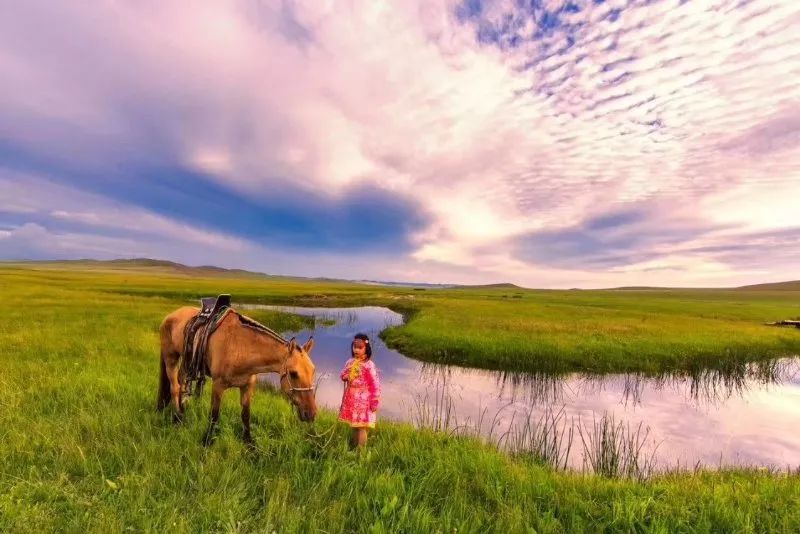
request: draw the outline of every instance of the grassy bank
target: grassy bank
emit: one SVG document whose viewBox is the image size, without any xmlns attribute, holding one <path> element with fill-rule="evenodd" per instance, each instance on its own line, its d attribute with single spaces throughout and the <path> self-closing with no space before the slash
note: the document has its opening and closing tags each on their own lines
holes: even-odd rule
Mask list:
<svg viewBox="0 0 800 534">
<path fill-rule="evenodd" d="M 386 343 L 417 359 L 485 368 L 526 371 L 657 372 L 673 370 L 695 370 L 800 353 L 800 330 L 763 326 L 765 321 L 800 317 L 800 291 L 792 289 L 703 290 L 542 291 L 500 287 L 423 290 L 333 282 L 247 276 L 191 276 L 157 268 L 108 266 L 103 264 L 92 265 L 0 266 L 0 278 L 10 284 L 30 284 L 76 291 L 168 299 L 189 302 L 200 296 L 228 292 L 239 302 L 326 306 L 385 305 L 408 316 L 408 324 L 384 332 Z"/>
<path fill-rule="evenodd" d="M 765 321 L 800 316 L 800 291 L 751 292 L 724 290 L 578 291 L 525 291 L 509 297 L 508 292 L 451 291 L 426 303 L 407 325 L 384 332 L 386 343 L 420 359 L 470 366 L 528 371 L 657 372 L 725 366 L 737 362 L 759 360 L 800 353 L 800 331 L 763 326 Z"/>
<path fill-rule="evenodd" d="M 0 459 L 0 531 L 22 532 L 197 531 L 280 531 L 469 532 L 692 531 L 790 532 L 800 530 L 800 477 L 761 471 L 732 471 L 662 476 L 643 483 L 553 471 L 520 458 L 511 457 L 477 441 L 412 429 L 406 425 L 383 423 L 371 438 L 369 454 L 360 458 L 346 451 L 346 429 L 336 425 L 332 413 L 323 413 L 313 427 L 299 423 L 283 397 L 262 391 L 254 399 L 253 429 L 259 450 L 250 454 L 239 444 L 238 396 L 233 390 L 224 397 L 220 438 L 209 450 L 199 446 L 208 413 L 208 395 L 189 407 L 186 425 L 176 428 L 153 409 L 157 378 L 157 327 L 163 315 L 183 302 L 170 298 L 133 296 L 108 290 L 114 278 L 84 279 L 68 274 L 23 272 L 3 276 L 4 307 L 0 308 Z M 280 330 L 298 319 L 279 314 L 264 318 Z M 149 281 L 169 289 L 178 283 Z"/>
</svg>

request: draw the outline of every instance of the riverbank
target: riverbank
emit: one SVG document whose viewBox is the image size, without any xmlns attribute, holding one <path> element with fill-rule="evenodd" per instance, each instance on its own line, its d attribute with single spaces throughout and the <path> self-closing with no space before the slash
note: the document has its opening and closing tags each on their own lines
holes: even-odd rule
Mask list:
<svg viewBox="0 0 800 534">
<path fill-rule="evenodd" d="M 98 279 L 70 274 L 25 272 L 3 277 L 4 305 L 0 310 L 0 428 L 4 429 L 0 446 L 0 531 L 219 531 L 242 532 L 271 530 L 396 531 L 524 532 L 530 527 L 545 533 L 614 530 L 788 532 L 800 529 L 800 479 L 797 474 L 765 470 L 738 470 L 660 475 L 643 483 L 553 470 L 471 439 L 415 430 L 410 425 L 382 423 L 371 438 L 368 453 L 360 458 L 346 450 L 346 429 L 336 424 L 332 413 L 324 411 L 312 428 L 299 422 L 282 396 L 259 392 L 253 403 L 253 431 L 259 450 L 249 454 L 239 442 L 238 398 L 233 390 L 224 397 L 219 441 L 208 450 L 199 444 L 208 416 L 208 393 L 189 407 L 186 425 L 175 428 L 165 414 L 155 414 L 159 321 L 183 300 L 160 297 L 138 297 L 121 293 L 144 282 L 115 275 Z M 145 279 L 151 285 L 213 294 L 214 280 L 193 290 L 187 281 Z"/>
<path fill-rule="evenodd" d="M 724 367 L 800 353 L 800 333 L 797 329 L 764 326 L 764 322 L 774 317 L 800 317 L 800 292 L 748 292 L 729 290 L 654 290 L 640 292 L 618 291 L 535 291 L 518 293 L 518 297 L 472 291 L 443 293 L 439 298 L 423 303 L 404 326 L 387 330 L 382 335 L 388 345 L 410 356 L 426 361 L 500 370 L 559 373 L 576 371 L 598 373 L 641 372 L 655 374 L 668 371 Z"/>
<path fill-rule="evenodd" d="M 142 297 L 155 297 L 184 302 L 224 292 L 233 294 L 236 302 L 322 306 L 381 305 L 401 313 L 407 318 L 406 325 L 385 330 L 383 336 L 388 345 L 417 360 L 499 370 L 558 373 L 577 372 L 608 373 L 641 372 L 654 374 L 668 371 L 726 367 L 800 353 L 800 329 L 764 326 L 765 321 L 800 317 L 800 290 L 649 290 L 549 291 L 502 287 L 435 289 L 389 287 L 320 280 L 243 276 L 190 276 L 154 268 L 124 269 L 103 264 L 89 268 L 76 264 L 33 264 L 18 266 L 0 266 L 0 276 L 12 283 L 43 284 L 76 291 L 90 291 Z"/>
</svg>

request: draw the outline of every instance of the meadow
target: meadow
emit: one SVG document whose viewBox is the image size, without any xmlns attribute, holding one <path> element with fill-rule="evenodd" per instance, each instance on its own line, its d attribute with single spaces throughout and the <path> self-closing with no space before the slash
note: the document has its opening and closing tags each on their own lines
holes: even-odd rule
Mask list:
<svg viewBox="0 0 800 534">
<path fill-rule="evenodd" d="M 796 300 L 779 292 L 677 292 L 673 295 L 524 291 L 519 299 L 503 288 L 430 291 L 362 286 L 333 282 L 220 275 L 199 277 L 141 267 L 126 269 L 74 265 L 41 267 L 0 266 L 3 305 L 0 309 L 0 459 L 0 532 L 205 531 L 236 532 L 307 531 L 338 532 L 578 532 L 582 531 L 791 532 L 800 530 L 800 476 L 797 472 L 745 469 L 657 475 L 643 482 L 553 470 L 522 454 L 512 456 L 478 440 L 413 428 L 406 424 L 382 423 L 372 436 L 366 455 L 347 451 L 347 429 L 335 423 L 334 414 L 323 411 L 313 426 L 300 423 L 284 398 L 270 391 L 258 391 L 253 404 L 253 432 L 258 448 L 250 453 L 239 441 L 238 395 L 232 391 L 224 397 L 219 440 L 209 449 L 199 444 L 208 418 L 208 394 L 189 406 L 186 423 L 177 427 L 154 410 L 158 366 L 158 324 L 166 313 L 196 296 L 230 291 L 239 301 L 330 304 L 388 304 L 413 318 L 406 327 L 386 334 L 397 343 L 419 343 L 415 357 L 452 358 L 471 346 L 483 351 L 481 364 L 498 365 L 529 347 L 520 341 L 550 325 L 530 348 L 550 343 L 563 357 L 585 337 L 597 334 L 593 350 L 567 361 L 569 366 L 590 363 L 595 356 L 610 366 L 627 365 L 617 346 L 658 348 L 649 361 L 667 365 L 703 362 L 696 356 L 670 361 L 668 348 L 722 350 L 714 357 L 738 357 L 735 346 L 748 347 L 745 357 L 759 357 L 772 352 L 797 350 L 796 331 L 760 327 L 761 320 L 798 315 Z M 259 312 L 258 319 L 279 330 L 295 328 L 306 319 L 275 312 Z M 670 324 L 684 325 L 683 335 L 691 334 L 694 321 L 702 334 L 681 344 L 680 336 L 669 332 Z M 611 332 L 610 324 L 628 324 L 630 331 Z M 722 335 L 733 325 L 740 326 L 743 333 Z M 570 327 L 558 330 L 558 318 L 570 320 Z M 458 319 L 462 328 L 453 332 L 448 328 Z M 493 338 L 480 342 L 480 332 Z"/>
<path fill-rule="evenodd" d="M 32 276 L 53 286 L 142 297 L 157 297 L 185 301 L 224 292 L 233 294 L 235 302 L 329 306 L 383 305 L 405 315 L 407 324 L 386 330 L 382 335 L 387 344 L 408 356 L 426 361 L 492 369 L 538 372 L 640 372 L 657 374 L 665 371 L 702 369 L 800 354 L 800 336 L 797 329 L 764 326 L 765 322 L 800 317 L 800 291 L 796 283 L 736 290 L 710 289 L 661 289 L 569 291 L 527 290 L 511 286 L 432 289 L 378 286 L 333 281 L 250 276 L 233 272 L 196 271 L 186 274 L 162 267 L 131 264 L 109 265 L 101 262 L 90 268 L 81 263 L 40 266 L 33 272 L 28 265 L 11 271 L 20 281 Z"/>
<path fill-rule="evenodd" d="M 767 321 L 800 317 L 800 291 L 684 290 L 529 291 L 471 290 L 446 292 L 423 303 L 421 309 L 406 326 L 390 329 L 384 335 L 387 343 L 406 354 L 422 360 L 502 370 L 561 372 L 581 371 L 590 373 L 629 372 L 657 373 L 676 370 L 693 370 L 722 367 L 800 353 L 800 331 L 764 326 Z"/>
</svg>

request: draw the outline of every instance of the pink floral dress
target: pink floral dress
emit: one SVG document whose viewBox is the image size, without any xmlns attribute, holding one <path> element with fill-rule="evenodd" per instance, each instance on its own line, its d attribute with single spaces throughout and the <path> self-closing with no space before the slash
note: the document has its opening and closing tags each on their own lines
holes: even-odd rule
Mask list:
<svg viewBox="0 0 800 534">
<path fill-rule="evenodd" d="M 339 420 L 348 423 L 355 428 L 374 428 L 376 420 L 376 414 L 380 401 L 380 384 L 377 369 L 371 359 L 357 360 L 350 357 L 340 374 L 341 379 L 347 382 L 339 414 Z"/>
</svg>

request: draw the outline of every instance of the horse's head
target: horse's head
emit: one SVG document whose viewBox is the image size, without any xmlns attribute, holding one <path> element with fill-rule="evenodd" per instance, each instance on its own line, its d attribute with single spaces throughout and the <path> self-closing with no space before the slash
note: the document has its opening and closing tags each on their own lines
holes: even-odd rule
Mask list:
<svg viewBox="0 0 800 534">
<path fill-rule="evenodd" d="M 298 409 L 298 415 L 301 421 L 311 422 L 315 419 L 317 410 L 315 400 L 314 382 L 315 376 L 315 367 L 309 355 L 315 342 L 311 337 L 303 346 L 297 345 L 293 337 L 286 345 L 288 352 L 280 378 L 280 387 Z"/>
</svg>

